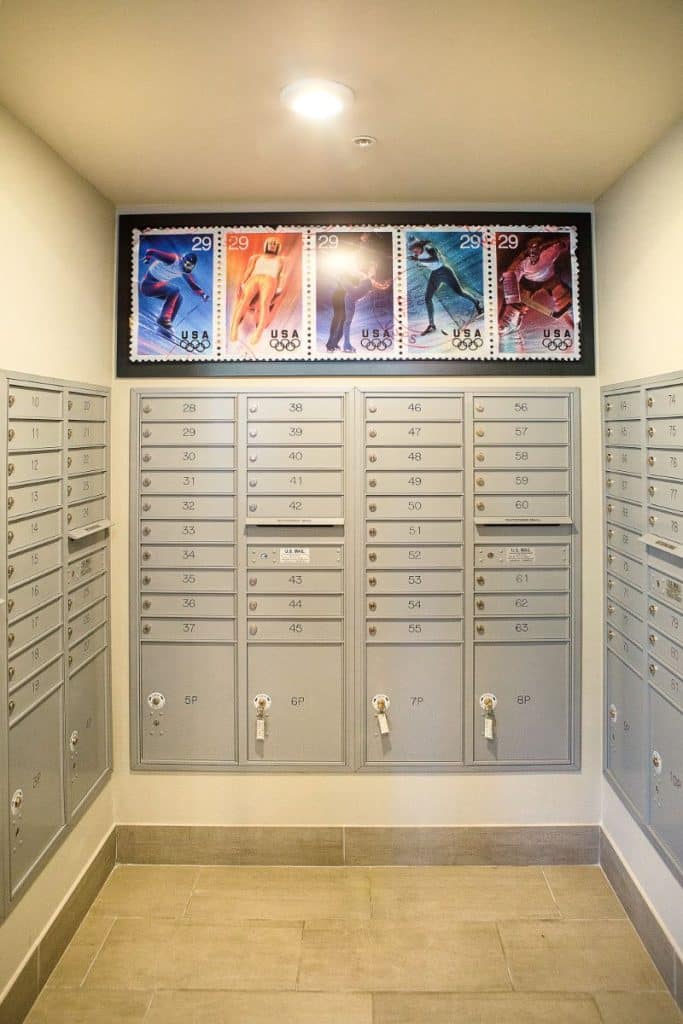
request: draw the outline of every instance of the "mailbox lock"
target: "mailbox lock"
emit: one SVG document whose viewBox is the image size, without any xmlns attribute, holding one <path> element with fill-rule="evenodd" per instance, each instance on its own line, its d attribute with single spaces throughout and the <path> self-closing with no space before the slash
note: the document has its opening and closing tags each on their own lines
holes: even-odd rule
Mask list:
<svg viewBox="0 0 683 1024">
<path fill-rule="evenodd" d="M 608 437 L 611 437 L 613 433 L 613 431 L 612 427 L 607 427 L 607 428 L 606 432 Z"/>
<path fill-rule="evenodd" d="M 482 487 L 486 484 L 484 478 L 479 477 L 477 478 L 476 479 L 476 484 L 478 487 Z"/>
<path fill-rule="evenodd" d="M 484 437 L 485 433 L 484 429 L 480 428 L 479 427 L 476 431 L 476 436 L 480 438 Z"/>
<path fill-rule="evenodd" d="M 369 454 L 368 460 L 370 463 L 374 463 L 377 461 L 377 457 L 374 453 L 370 455 Z"/>
<path fill-rule="evenodd" d="M 249 634 L 253 636 L 257 635 L 258 631 L 258 627 L 254 624 L 249 625 Z"/>
<path fill-rule="evenodd" d="M 651 757 L 651 761 L 654 771 L 656 775 L 661 775 L 662 771 L 662 758 L 657 750 L 653 750 Z"/>
<path fill-rule="evenodd" d="M 371 478 L 368 482 L 369 486 L 372 488 L 376 487 L 376 482 L 377 482 L 375 478 Z"/>
<path fill-rule="evenodd" d="M 648 518 L 648 523 L 651 525 L 655 525 L 656 521 L 656 516 L 654 515 L 649 515 Z"/>
<path fill-rule="evenodd" d="M 647 407 L 652 408 L 654 404 L 654 401 L 653 396 L 649 395 L 647 399 Z"/>
<path fill-rule="evenodd" d="M 8 710 L 11 715 L 14 711 L 16 706 L 14 699 L 10 699 L 8 703 Z"/>
<path fill-rule="evenodd" d="M 648 435 L 650 438 L 654 437 L 656 432 L 654 426 L 650 426 L 647 431 Z"/>
<path fill-rule="evenodd" d="M 271 697 L 267 694 L 263 693 L 259 693 L 253 699 L 253 704 L 256 710 L 256 741 L 265 741 L 266 736 L 265 729 L 265 719 L 266 713 L 270 710 L 272 703 Z"/>
<path fill-rule="evenodd" d="M 151 557 L 151 552 L 149 551 L 144 551 L 142 555 L 143 560 L 148 561 Z"/>
<path fill-rule="evenodd" d="M 151 528 L 149 526 L 145 526 L 142 531 L 144 537 L 145 536 L 149 536 L 151 532 Z"/>
<path fill-rule="evenodd" d="M 70 467 L 71 467 L 73 461 L 71 456 L 68 456 L 67 459 L 67 466 Z"/>
<path fill-rule="evenodd" d="M 152 456 L 148 453 L 143 454 L 143 459 L 142 461 L 147 463 L 151 461 Z"/>
<path fill-rule="evenodd" d="M 11 529 L 8 533 L 7 537 L 8 543 L 12 543 L 12 542 L 14 538 L 14 534 L 12 530 Z"/>
<path fill-rule="evenodd" d="M 369 431 L 369 437 L 373 439 L 377 437 L 377 432 L 374 428 Z"/>
<path fill-rule="evenodd" d="M 249 457 L 249 462 L 254 464 L 257 460 L 257 456 L 254 454 L 250 454 Z"/>
<path fill-rule="evenodd" d="M 657 666 L 653 663 L 651 661 L 648 665 L 648 670 L 649 674 L 653 676 L 655 675 L 657 670 Z"/>
<path fill-rule="evenodd" d="M 10 680 L 14 678 L 15 673 L 15 669 L 14 666 L 9 666 L 8 669 L 8 677 Z"/>
<path fill-rule="evenodd" d="M 476 461 L 481 462 L 485 461 L 485 456 L 483 452 L 478 452 L 476 455 Z"/>
<path fill-rule="evenodd" d="M 479 699 L 479 703 L 484 715 L 484 738 L 487 740 L 494 740 L 494 714 L 497 704 L 497 699 L 495 695 L 491 693 L 483 693 Z"/>
<path fill-rule="evenodd" d="M 142 628 L 142 633 L 147 634 L 151 633 L 151 626 L 149 623 L 145 623 Z"/>
<path fill-rule="evenodd" d="M 376 577 L 372 576 L 368 578 L 368 581 L 369 585 L 373 587 L 377 585 L 377 581 Z"/>
<path fill-rule="evenodd" d="M 610 565 L 611 565 L 614 560 L 614 555 L 610 553 L 609 555 L 608 553 L 607 560 Z"/>
<path fill-rule="evenodd" d="M 15 436 L 15 432 L 13 428 L 8 429 L 8 439 L 9 441 L 13 440 Z"/>
<path fill-rule="evenodd" d="M 147 429 L 143 431 L 143 437 L 147 439 L 151 436 L 151 431 L 148 429 Z"/>
<path fill-rule="evenodd" d="M 249 437 L 253 439 L 257 438 L 258 434 L 257 430 L 254 429 L 249 431 Z"/>
<path fill-rule="evenodd" d="M 257 480 L 253 478 L 249 480 L 249 487 L 254 488 L 257 486 Z"/>
<path fill-rule="evenodd" d="M 14 395 L 10 395 L 8 399 L 8 404 L 11 408 L 14 405 L 15 401 L 15 397 Z"/>
<path fill-rule="evenodd" d="M 67 631 L 69 639 L 70 637 L 71 639 L 73 632 L 73 628 L 70 626 L 69 626 Z"/>
<path fill-rule="evenodd" d="M 149 487 L 151 482 L 149 478 L 144 478 L 142 482 L 144 487 Z"/>
<path fill-rule="evenodd" d="M 648 487 L 648 493 L 650 496 L 654 496 L 656 492 L 656 488 L 653 484 Z"/>
<path fill-rule="evenodd" d="M 377 627 L 374 625 L 370 625 L 368 629 L 369 634 L 372 636 L 376 635 L 377 631 Z"/>
<path fill-rule="evenodd" d="M 72 485 L 69 484 L 67 487 L 67 495 L 70 496 L 72 492 Z"/>
<path fill-rule="evenodd" d="M 479 610 L 484 610 L 485 606 L 485 604 L 484 600 L 480 599 L 479 598 L 476 602 L 476 608 Z"/>
<path fill-rule="evenodd" d="M 482 624 L 477 624 L 476 626 L 476 630 L 477 634 L 482 635 L 485 633 L 485 626 Z"/>
<path fill-rule="evenodd" d="M 614 481 L 613 480 L 608 478 L 606 482 L 606 485 L 608 489 L 611 489 L 613 486 Z"/>
<path fill-rule="evenodd" d="M 154 691 L 147 696 L 147 704 L 152 711 L 160 711 L 165 707 L 166 699 L 162 692 Z"/>
<path fill-rule="evenodd" d="M 612 403 L 608 401 L 606 404 L 605 408 L 607 412 L 611 411 L 612 407 Z"/>
<path fill-rule="evenodd" d="M 10 802 L 11 812 L 13 816 L 17 816 L 19 813 L 24 800 L 23 790 L 19 788 L 13 794 Z"/>
<path fill-rule="evenodd" d="M 73 401 L 70 399 L 69 399 L 67 404 L 69 412 L 70 411 L 73 409 Z"/>
<path fill-rule="evenodd" d="M 611 528 L 609 528 L 607 532 L 609 538 L 612 538 L 614 534 L 614 530 Z"/>
<path fill-rule="evenodd" d="M 9 612 L 13 611 L 14 605 L 15 603 L 13 598 L 9 598 L 7 602 L 7 607 Z"/>
<path fill-rule="evenodd" d="M 148 586 L 151 582 L 151 577 L 147 575 L 146 574 L 143 578 L 143 584 Z"/>
<path fill-rule="evenodd" d="M 72 515 L 73 514 L 69 513 L 67 515 L 67 521 L 69 524 L 72 520 Z"/>
<path fill-rule="evenodd" d="M 648 640 L 650 644 L 654 646 L 656 643 L 656 635 L 652 633 L 651 632 L 648 636 Z"/>
<path fill-rule="evenodd" d="M 74 730 L 71 734 L 69 738 L 69 743 L 71 751 L 75 751 L 79 741 L 79 734 L 77 730 Z"/>
<path fill-rule="evenodd" d="M 610 629 L 607 633 L 607 636 L 609 640 L 613 640 L 615 635 L 614 631 Z"/>
<path fill-rule="evenodd" d="M 146 415 L 147 414 L 151 413 L 152 410 L 150 405 L 146 405 L 144 406 L 143 407 L 143 411 Z"/>
<path fill-rule="evenodd" d="M 10 632 L 7 637 L 8 643 L 9 645 L 14 644 L 13 643 L 15 639 L 15 635 L 11 632 Z"/>
<path fill-rule="evenodd" d="M 9 510 L 10 509 L 14 506 L 15 500 L 13 496 L 9 496 L 7 500 L 7 505 Z"/>
<path fill-rule="evenodd" d="M 483 413 L 485 410 L 483 405 L 479 404 L 475 406 L 477 413 Z"/>
<path fill-rule="evenodd" d="M 610 579 L 607 582 L 607 586 L 609 590 L 613 589 L 613 585 L 614 581 Z"/>
<path fill-rule="evenodd" d="M 648 465 L 652 466 L 655 465 L 656 460 L 655 456 L 651 455 L 647 458 Z"/>
<path fill-rule="evenodd" d="M 257 578 L 255 577 L 250 577 L 248 582 L 250 586 L 253 586 L 257 585 Z"/>
<path fill-rule="evenodd" d="M 249 512 L 253 512 L 252 513 L 257 511 L 258 505 L 253 503 L 252 503 L 248 505 L 249 511 Z"/>
<path fill-rule="evenodd" d="M 656 605 L 651 603 L 648 607 L 648 610 L 651 615 L 655 615 L 657 610 L 657 609 Z"/>
<path fill-rule="evenodd" d="M 151 507 L 150 503 L 147 502 L 142 504 L 143 511 L 147 512 L 150 511 Z"/>
<path fill-rule="evenodd" d="M 143 609 L 148 610 L 151 606 L 151 601 L 147 599 L 143 601 L 142 605 Z"/>
<path fill-rule="evenodd" d="M 477 502 L 476 507 L 478 511 L 484 511 L 485 509 L 485 504 L 482 502 Z"/>
<path fill-rule="evenodd" d="M 14 573 L 14 567 L 13 565 L 9 565 L 7 571 L 8 577 L 12 578 L 11 577 Z"/>
<path fill-rule="evenodd" d="M 377 553 L 373 551 L 368 554 L 369 561 L 374 562 L 377 560 Z"/>
<path fill-rule="evenodd" d="M 614 612 L 615 608 L 615 607 L 613 604 L 609 603 L 608 606 L 608 611 L 611 615 Z"/>
<path fill-rule="evenodd" d="M 368 411 L 373 414 L 375 414 L 377 411 L 377 407 L 373 405 L 368 407 Z"/>
<path fill-rule="evenodd" d="M 370 601 L 368 606 L 370 611 L 374 612 L 377 608 L 377 603 L 374 601 Z"/>
<path fill-rule="evenodd" d="M 257 404 L 253 404 L 249 406 L 249 412 L 252 413 L 256 413 L 258 410 L 258 406 Z"/>
<path fill-rule="evenodd" d="M 377 533 L 377 531 L 375 527 L 370 527 L 369 530 L 369 534 L 371 537 L 375 537 Z"/>
<path fill-rule="evenodd" d="M 385 694 L 376 694 L 372 699 L 372 706 L 375 712 L 379 729 L 380 735 L 385 736 L 389 734 L 390 730 L 387 714 L 390 704 L 390 698 Z"/>
<path fill-rule="evenodd" d="M 606 457 L 606 461 L 610 464 L 613 460 L 613 454 L 611 453 L 607 453 Z"/>
<path fill-rule="evenodd" d="M 369 511 L 374 513 L 375 512 L 377 511 L 377 507 L 376 504 L 373 503 L 369 505 Z"/>
<path fill-rule="evenodd" d="M 476 578 L 476 583 L 479 585 L 484 585 L 485 581 L 485 577 L 479 574 Z"/>
<path fill-rule="evenodd" d="M 611 514 L 614 510 L 614 508 L 613 504 L 609 503 L 607 506 L 607 512 Z"/>
</svg>

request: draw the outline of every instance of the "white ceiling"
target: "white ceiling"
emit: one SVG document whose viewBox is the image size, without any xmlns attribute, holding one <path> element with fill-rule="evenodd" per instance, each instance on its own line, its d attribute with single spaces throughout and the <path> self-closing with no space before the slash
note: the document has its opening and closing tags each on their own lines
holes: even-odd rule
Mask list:
<svg viewBox="0 0 683 1024">
<path fill-rule="evenodd" d="M 0 9 L 0 100 L 106 195 L 119 204 L 293 203 L 306 201 L 391 202 L 592 201 L 681 115 L 683 91 L 683 3 L 679 0 L 454 0 L 5 0 Z M 298 77 L 330 77 L 352 86 L 358 99 L 348 114 L 323 126 L 300 121 L 279 105 L 279 88 Z M 358 133 L 374 134 L 380 141 L 371 151 L 361 152 L 350 141 Z"/>
</svg>

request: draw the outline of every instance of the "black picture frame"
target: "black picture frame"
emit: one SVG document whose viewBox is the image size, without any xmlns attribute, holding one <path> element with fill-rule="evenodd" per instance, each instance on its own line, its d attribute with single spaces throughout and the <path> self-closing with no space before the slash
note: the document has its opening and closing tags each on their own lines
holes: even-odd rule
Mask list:
<svg viewBox="0 0 683 1024">
<path fill-rule="evenodd" d="M 338 377 L 437 376 L 464 377 L 516 376 L 545 377 L 595 376 L 594 290 L 592 248 L 592 216 L 590 212 L 502 211 L 498 210 L 468 211 L 440 211 L 332 212 L 190 213 L 120 214 L 118 218 L 116 364 L 117 378 L 165 378 Z M 576 226 L 581 316 L 581 351 L 579 360 L 547 359 L 439 360 L 435 359 L 334 361 L 330 360 L 237 361 L 193 362 L 184 361 L 132 362 L 129 353 L 129 328 L 131 312 L 132 239 L 134 229 L 197 227 L 273 227 L 292 224 L 303 226 L 332 225 L 389 225 L 400 228 L 411 225 L 461 225 L 483 223 L 513 224 L 522 226 L 547 225 Z"/>
</svg>

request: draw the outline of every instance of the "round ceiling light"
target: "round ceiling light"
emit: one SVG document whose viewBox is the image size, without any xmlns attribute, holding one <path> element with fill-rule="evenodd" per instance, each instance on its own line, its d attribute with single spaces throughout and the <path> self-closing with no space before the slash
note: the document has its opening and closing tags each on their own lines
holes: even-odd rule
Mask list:
<svg viewBox="0 0 683 1024">
<path fill-rule="evenodd" d="M 300 116 L 313 120 L 324 120 L 338 115 L 344 108 L 353 102 L 354 95 L 351 89 L 340 83 L 328 81 L 321 79 L 305 79 L 293 83 L 283 88 L 280 95 L 283 103 Z"/>
</svg>

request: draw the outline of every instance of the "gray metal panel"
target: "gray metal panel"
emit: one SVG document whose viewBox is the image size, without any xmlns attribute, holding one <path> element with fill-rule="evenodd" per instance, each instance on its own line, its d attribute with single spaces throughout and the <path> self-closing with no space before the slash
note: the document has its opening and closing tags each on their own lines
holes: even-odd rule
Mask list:
<svg viewBox="0 0 683 1024">
<path fill-rule="evenodd" d="M 567 444 L 569 440 L 569 420 L 565 421 L 511 422 L 499 421 L 478 421 L 474 432 L 475 444 L 498 445 L 548 445 Z"/>
<path fill-rule="evenodd" d="M 458 494 L 446 496 L 437 496 L 417 495 L 389 497 L 372 495 L 366 499 L 366 512 L 368 520 L 393 518 L 398 519 L 414 519 L 417 515 L 421 520 L 438 519 L 453 519 L 462 518 L 464 513 L 463 496 Z"/>
<path fill-rule="evenodd" d="M 605 723 L 606 729 L 606 768 L 643 818 L 647 816 L 647 778 L 643 768 L 647 754 L 646 708 L 647 694 L 641 678 L 612 652 L 607 653 L 607 711 Z"/>
<path fill-rule="evenodd" d="M 644 513 L 642 506 L 616 500 L 609 500 L 606 506 L 606 513 L 608 522 L 627 526 L 637 531 L 642 532 L 644 525 Z"/>
<path fill-rule="evenodd" d="M 224 446 L 233 444 L 235 439 L 234 423 L 225 421 L 221 422 L 181 422 L 146 422 L 141 432 L 142 443 L 148 445 L 217 445 Z"/>
<path fill-rule="evenodd" d="M 343 442 L 344 434 L 344 424 L 342 420 L 336 421 L 327 421 L 309 422 L 297 420 L 293 422 L 270 422 L 266 421 L 250 422 L 247 431 L 248 443 L 262 445 L 304 445 L 338 445 Z"/>
<path fill-rule="evenodd" d="M 43 450 L 53 448 L 61 448 L 63 431 L 61 421 L 10 420 L 8 430 L 8 452 Z"/>
<path fill-rule="evenodd" d="M 369 447 L 366 451 L 366 463 L 370 469 L 385 470 L 404 470 L 413 473 L 429 470 L 458 470 L 463 468 L 463 456 L 461 447 L 450 447 L 446 445 L 422 448 L 417 441 L 412 447 Z"/>
<path fill-rule="evenodd" d="M 185 471 L 194 470 L 221 469 L 225 470 L 234 468 L 234 454 L 232 446 L 178 447 L 150 447 L 146 446 L 141 449 L 141 461 L 144 469 L 167 470 L 181 470 Z"/>
<path fill-rule="evenodd" d="M 680 866 L 683 862 L 683 714 L 658 693 L 650 688 L 650 824 L 656 836 Z"/>
<path fill-rule="evenodd" d="M 101 651 L 76 673 L 72 673 L 69 680 L 66 727 L 70 793 L 70 809 L 73 816 L 108 770 L 108 651 Z"/>
<path fill-rule="evenodd" d="M 433 544 L 444 543 L 461 544 L 463 540 L 463 530 L 461 522 L 445 520 L 441 521 L 422 521 L 418 515 L 413 520 L 377 521 L 369 519 L 366 526 L 366 536 L 368 541 L 374 544 L 384 543 Z"/>
<path fill-rule="evenodd" d="M 501 445 L 494 447 L 475 447 L 474 456 L 478 468 L 498 470 L 503 469 L 516 470 L 515 476 L 526 470 L 549 469 L 568 469 L 570 460 L 570 453 L 567 446 L 540 446 L 506 446 Z"/>
<path fill-rule="evenodd" d="M 61 479 L 55 481 L 13 488 L 7 498 L 8 518 L 13 521 L 18 517 L 37 513 L 61 506 L 64 486 Z"/>
<path fill-rule="evenodd" d="M 420 545 L 419 540 L 413 540 L 404 546 L 392 545 L 378 545 L 374 543 L 367 548 L 366 555 L 366 563 L 369 568 L 407 568 L 417 570 L 424 568 L 463 568 L 463 551 L 461 545 L 453 544 L 449 546 L 437 545 Z"/>
<path fill-rule="evenodd" d="M 538 420 L 569 420 L 569 400 L 566 395 L 542 396 L 523 394 L 515 389 L 510 389 L 504 394 L 474 395 L 474 421 L 484 419 L 517 421 Z"/>
<path fill-rule="evenodd" d="M 456 446 L 463 444 L 463 425 L 458 421 L 436 422 L 407 420 L 403 422 L 384 422 L 374 418 L 365 425 L 365 435 L 367 443 L 372 445 L 435 446 Z"/>
<path fill-rule="evenodd" d="M 294 445 L 290 442 L 287 446 L 249 447 L 247 457 L 249 469 L 286 470 L 290 473 L 298 473 L 302 470 L 334 470 L 343 468 L 344 451 L 342 446 L 319 446 L 298 444 Z"/>
<path fill-rule="evenodd" d="M 643 439 L 643 425 L 641 421 L 637 420 L 614 421 L 606 425 L 604 430 L 605 436 L 610 444 L 629 445 L 634 445 L 639 446 Z"/>
<path fill-rule="evenodd" d="M 647 426 L 647 433 L 648 443 L 653 447 L 664 445 L 672 448 L 677 447 L 679 448 L 683 446 L 683 418 L 669 418 L 665 419 L 650 421 Z"/>
<path fill-rule="evenodd" d="M 185 519 L 191 516 L 194 520 L 205 519 L 231 520 L 235 514 L 235 500 L 233 496 L 161 496 L 146 494 L 139 502 L 140 515 L 142 519 L 150 518 Z"/>
<path fill-rule="evenodd" d="M 52 387 L 31 386 L 27 379 L 26 383 L 9 384 L 8 389 L 8 399 L 9 415 L 13 418 L 42 419 L 62 419 L 63 392 Z"/>
<path fill-rule="evenodd" d="M 54 510 L 19 521 L 11 525 L 7 532 L 7 552 L 12 552 L 51 540 L 60 536 L 63 528 L 61 510 Z"/>
<path fill-rule="evenodd" d="M 673 383 L 669 386 L 648 388 L 646 393 L 647 418 L 658 417 L 683 416 L 683 383 Z"/>
</svg>

